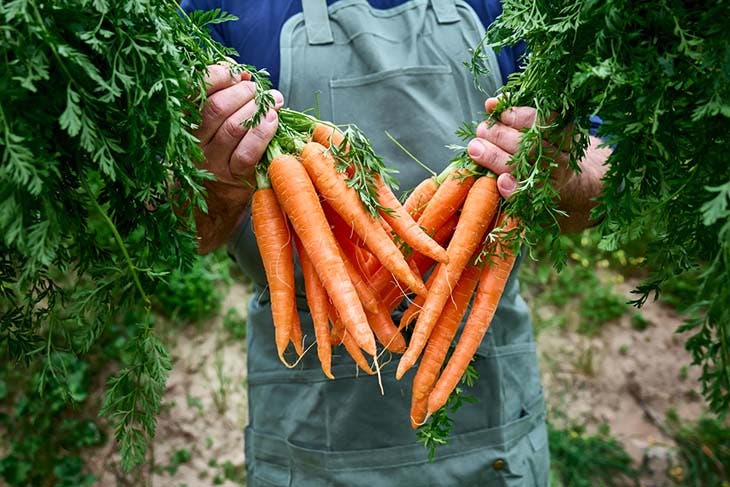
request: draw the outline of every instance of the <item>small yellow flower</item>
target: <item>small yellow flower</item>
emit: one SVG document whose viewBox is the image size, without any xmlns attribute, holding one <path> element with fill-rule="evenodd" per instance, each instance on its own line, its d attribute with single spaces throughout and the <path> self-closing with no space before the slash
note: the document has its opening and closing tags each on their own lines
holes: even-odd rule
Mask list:
<svg viewBox="0 0 730 487">
<path fill-rule="evenodd" d="M 676 466 L 670 470 L 670 476 L 678 482 L 682 482 L 684 478 L 683 473 L 683 468 L 680 466 Z"/>
</svg>

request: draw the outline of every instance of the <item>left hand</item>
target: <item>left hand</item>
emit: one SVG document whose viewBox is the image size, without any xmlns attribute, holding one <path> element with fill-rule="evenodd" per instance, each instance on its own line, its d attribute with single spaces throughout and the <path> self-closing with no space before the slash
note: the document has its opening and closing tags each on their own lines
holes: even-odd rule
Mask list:
<svg viewBox="0 0 730 487">
<path fill-rule="evenodd" d="M 512 168 L 509 164 L 509 160 L 518 150 L 523 130 L 530 127 L 534 124 L 537 111 L 531 107 L 515 107 L 505 110 L 501 115 L 499 121 L 491 123 L 487 122 L 480 123 L 476 131 L 477 137 L 468 143 L 468 152 L 471 159 L 498 175 L 497 183 L 500 194 L 505 198 L 511 196 L 517 188 L 517 181 L 510 173 Z M 543 141 L 543 152 L 551 156 L 559 164 L 551 175 L 554 186 L 559 190 L 567 185 L 574 173 L 568 165 L 569 157 L 567 151 L 573 134 L 567 133 L 556 139 L 561 141 L 560 147 L 546 140 Z M 488 98 L 485 103 L 486 112 L 491 114 L 498 102 L 498 98 Z"/>
</svg>

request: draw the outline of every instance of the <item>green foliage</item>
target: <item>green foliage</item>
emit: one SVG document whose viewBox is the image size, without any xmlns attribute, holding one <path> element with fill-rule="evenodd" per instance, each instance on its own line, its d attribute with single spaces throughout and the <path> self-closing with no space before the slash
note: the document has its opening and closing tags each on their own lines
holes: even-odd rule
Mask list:
<svg viewBox="0 0 730 487">
<path fill-rule="evenodd" d="M 184 464 L 190 461 L 192 457 L 190 450 L 185 448 L 181 449 L 176 449 L 172 454 L 169 461 L 168 465 L 164 467 L 164 470 L 171 475 L 175 475 L 180 465 Z"/>
<path fill-rule="evenodd" d="M 244 339 L 246 337 L 247 327 L 247 320 L 241 316 L 235 308 L 230 308 L 224 317 L 223 324 L 224 329 L 228 331 L 233 338 L 240 340 Z"/>
<path fill-rule="evenodd" d="M 423 444 L 428 451 L 429 461 L 434 460 L 437 447 L 448 443 L 453 427 L 453 419 L 450 415 L 454 413 L 466 403 L 474 403 L 478 401 L 477 397 L 466 395 L 464 388 L 457 386 L 450 395 L 445 405 L 440 409 L 432 414 L 425 424 L 419 427 L 417 431 L 417 436 L 418 442 Z M 461 383 L 467 387 L 472 387 L 478 378 L 478 373 L 472 365 L 469 365 L 461 379 Z"/>
<path fill-rule="evenodd" d="M 570 151 L 573 167 L 586 149 L 591 115 L 599 113 L 603 121 L 599 134 L 614 148 L 601 202 L 595 213 L 607 216 L 600 225 L 603 249 L 614 250 L 640 240 L 646 248 L 645 256 L 650 275 L 638 289 L 637 305 L 661 289 L 668 279 L 688 271 L 698 271 L 699 279 L 693 297 L 692 316 L 681 329 L 694 334 L 687 344 L 695 363 L 702 367 L 702 389 L 713 410 L 720 413 L 730 407 L 730 318 L 728 277 L 730 268 L 730 165 L 726 164 L 730 132 L 730 31 L 725 27 L 730 4 L 727 0 L 684 2 L 572 0 L 525 2 L 517 0 L 504 0 L 503 13 L 487 32 L 488 42 L 499 48 L 523 39 L 529 48 L 524 71 L 514 75 L 506 86 L 503 106 L 528 105 L 538 108 L 538 122 L 524 134 L 519 153 L 513 157 L 516 177 L 523 182 L 507 208 L 522 217 L 528 241 L 548 241 L 553 262 L 560 266 L 566 258 L 556 223 L 555 189 L 550 183 L 550 170 L 556 163 L 542 152 L 541 141 L 571 124 L 578 138 Z M 478 45 L 474 57 L 479 62 Z"/>
<path fill-rule="evenodd" d="M 669 411 L 667 419 L 667 426 L 669 431 L 676 443 L 680 454 L 681 464 L 670 469 L 670 476 L 677 485 L 692 487 L 709 486 L 723 486 L 730 485 L 730 472 L 728 468 L 730 464 L 730 426 L 714 418 L 701 418 L 694 424 L 682 424 L 676 413 Z"/>
<path fill-rule="evenodd" d="M 631 319 L 631 327 L 638 331 L 642 331 L 646 330 L 649 325 L 649 321 L 640 313 L 636 313 L 632 314 Z"/>
<path fill-rule="evenodd" d="M 600 237 L 594 230 L 580 235 L 563 235 L 559 237 L 561 246 L 566 249 L 568 255 L 565 265 L 558 273 L 547 258 L 548 246 L 540 242 L 533 250 L 532 259 L 526 259 L 520 269 L 520 281 L 533 311 L 536 331 L 557 323 L 562 326 L 573 326 L 580 333 L 592 336 L 599 334 L 604 324 L 619 318 L 628 312 L 630 308 L 626 298 L 616 293 L 606 279 L 601 277 L 601 270 L 608 267 L 620 267 L 622 263 L 629 260 L 624 253 L 616 254 L 599 250 L 596 245 Z M 546 319 L 541 308 L 547 305 L 560 311 Z M 574 326 L 567 311 L 571 305 L 575 305 L 577 316 Z"/>
<path fill-rule="evenodd" d="M 638 485 L 638 474 L 631 465 L 631 458 L 618 441 L 610 436 L 608 427 L 602 427 L 596 435 L 590 435 L 586 433 L 584 427 L 577 426 L 566 429 L 558 429 L 548 421 L 548 441 L 550 449 L 552 474 L 559 481 L 558 486 L 563 485 L 573 487 L 618 487 Z"/>
<path fill-rule="evenodd" d="M 158 285 L 155 294 L 155 299 L 159 304 L 163 314 L 174 321 L 181 320 L 189 322 L 196 322 L 213 315 L 220 311 L 223 296 L 218 286 L 221 281 L 230 281 L 226 274 L 229 258 L 223 254 L 216 253 L 207 255 L 194 261 L 190 269 L 174 269 L 165 280 Z"/>
<path fill-rule="evenodd" d="M 86 412 L 81 408 L 89 402 L 88 383 L 91 378 L 90 363 L 67 354 L 55 357 L 60 374 L 44 377 L 48 370 L 42 370 L 40 362 L 30 369 L 23 366 L 15 368 L 6 363 L 7 356 L 0 353 L 4 365 L 0 366 L 0 383 L 13 385 L 5 390 L 3 395 L 4 404 L 0 418 L 0 427 L 3 433 L 3 449 L 0 458 L 0 477 L 8 486 L 92 486 L 97 479 L 87 472 L 80 455 L 85 449 L 99 446 L 107 440 L 93 413 Z M 43 395 L 39 391 L 39 384 L 44 384 Z"/>
<path fill-rule="evenodd" d="M 185 15 L 174 0 L 155 2 L 147 0 L 68 0 L 58 1 L 14 0 L 0 3 L 0 259 L 0 342 L 10 360 L 40 363 L 41 374 L 34 386 L 40 391 L 50 390 L 52 383 L 66 388 L 63 398 L 78 400 L 71 386 L 58 379 L 69 375 L 69 364 L 83 356 L 118 317 L 134 312 L 137 329 L 126 349 L 122 370 L 110 380 L 103 411 L 112 420 L 127 468 L 143 461 L 146 441 L 152 432 L 169 365 L 167 353 L 152 332 L 151 295 L 170 270 L 189 268 L 196 256 L 191 214 L 194 207 L 205 208 L 202 182 L 212 176 L 197 166 L 203 155 L 191 131 L 199 122 L 199 108 L 205 100 L 205 69 L 231 52 L 212 41 L 205 25 L 233 18 L 218 11 Z M 73 470 L 70 463 L 62 471 Z"/>
</svg>

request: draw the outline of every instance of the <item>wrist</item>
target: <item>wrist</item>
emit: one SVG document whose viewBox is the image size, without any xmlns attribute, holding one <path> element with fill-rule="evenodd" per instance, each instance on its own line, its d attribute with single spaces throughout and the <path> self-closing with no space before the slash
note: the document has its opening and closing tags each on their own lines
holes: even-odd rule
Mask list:
<svg viewBox="0 0 730 487">
<path fill-rule="evenodd" d="M 213 251 L 226 243 L 245 214 L 245 209 L 254 189 L 248 186 L 217 181 L 207 181 L 205 185 L 207 193 L 206 201 L 207 205 L 207 213 L 197 208 L 194 213 L 198 243 L 198 253 L 203 254 Z"/>
</svg>

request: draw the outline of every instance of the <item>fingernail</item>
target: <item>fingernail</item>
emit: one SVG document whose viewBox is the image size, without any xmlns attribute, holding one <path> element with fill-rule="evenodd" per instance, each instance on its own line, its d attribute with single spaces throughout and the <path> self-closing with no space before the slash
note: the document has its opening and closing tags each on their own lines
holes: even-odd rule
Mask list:
<svg viewBox="0 0 730 487">
<path fill-rule="evenodd" d="M 282 106 L 284 101 L 283 95 L 278 91 L 276 90 L 271 90 L 270 92 L 274 99 L 276 107 L 277 106 Z"/>
<path fill-rule="evenodd" d="M 504 191 L 510 193 L 515 190 L 517 186 L 517 182 L 515 178 L 510 174 L 506 174 L 502 179 L 502 183 L 501 185 Z"/>
<path fill-rule="evenodd" d="M 273 110 L 269 110 L 267 113 L 266 118 L 265 118 L 267 122 L 272 123 L 276 120 L 277 116 L 276 112 Z"/>
<path fill-rule="evenodd" d="M 484 153 L 485 149 L 484 144 L 477 140 L 472 140 L 468 146 L 468 152 L 471 158 L 478 158 Z"/>
</svg>

